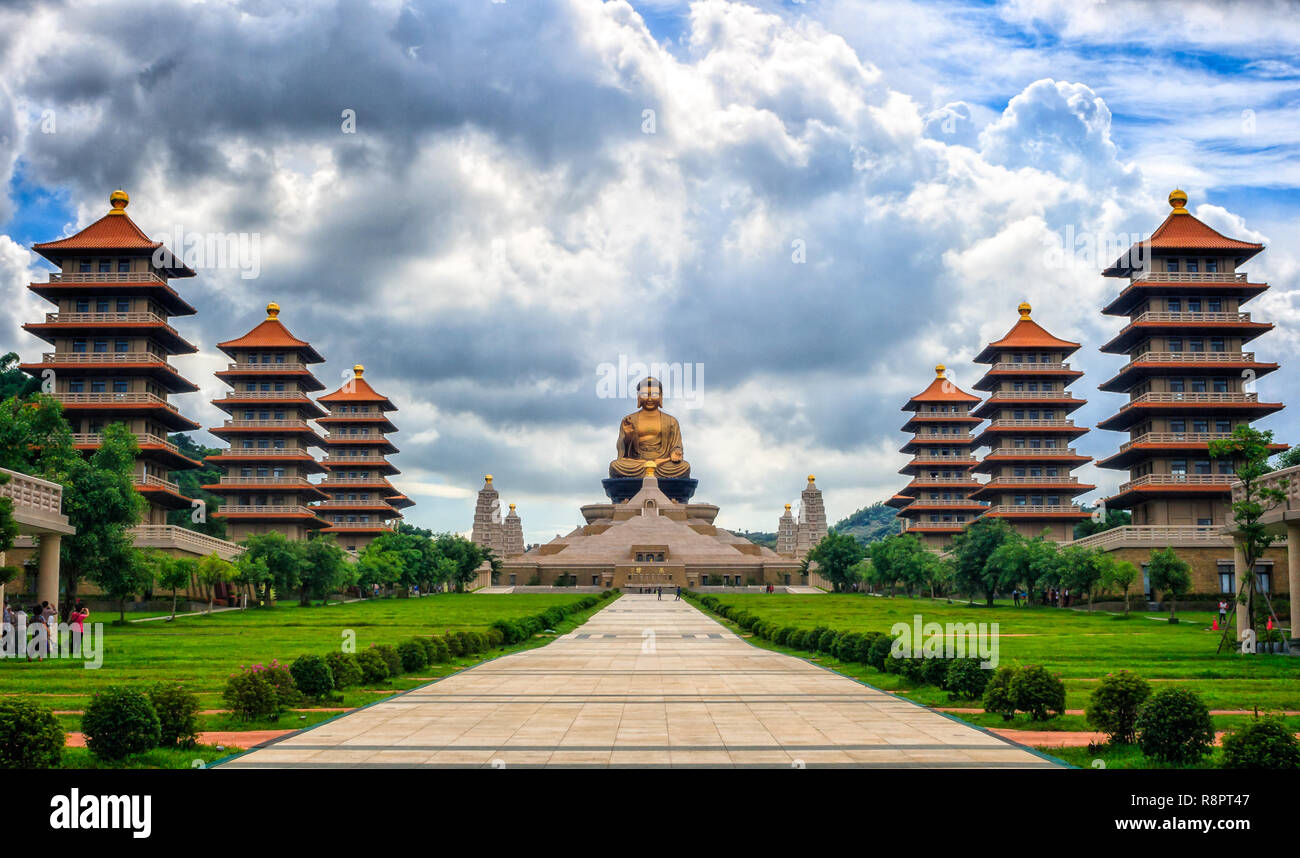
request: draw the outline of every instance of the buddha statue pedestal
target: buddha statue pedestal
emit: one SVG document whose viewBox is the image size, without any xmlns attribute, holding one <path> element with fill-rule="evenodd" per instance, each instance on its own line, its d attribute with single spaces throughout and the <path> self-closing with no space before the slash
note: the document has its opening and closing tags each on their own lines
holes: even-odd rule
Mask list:
<svg viewBox="0 0 1300 858">
<path fill-rule="evenodd" d="M 602 487 L 612 503 L 622 503 L 633 497 L 642 487 L 643 477 L 613 477 L 602 480 Z M 656 476 L 659 489 L 674 502 L 687 503 L 692 497 L 698 485 L 698 480 L 690 478 L 671 478 Z"/>
</svg>

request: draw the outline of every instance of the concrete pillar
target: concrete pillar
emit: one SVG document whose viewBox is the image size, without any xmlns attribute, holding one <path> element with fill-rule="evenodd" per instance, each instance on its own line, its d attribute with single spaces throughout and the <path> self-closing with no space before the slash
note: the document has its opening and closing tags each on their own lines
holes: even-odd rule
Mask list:
<svg viewBox="0 0 1300 858">
<path fill-rule="evenodd" d="M 60 555 L 61 535 L 56 533 L 42 533 L 39 542 L 39 565 L 37 583 L 37 604 L 47 601 L 58 610 Z"/>
<path fill-rule="evenodd" d="M 1234 562 L 1235 578 L 1234 587 L 1237 594 L 1241 594 L 1245 577 L 1248 572 L 1243 544 L 1242 540 L 1234 538 Z M 1242 630 L 1250 626 L 1249 606 L 1238 601 L 1236 605 L 1236 637 L 1239 649 Z"/>
<path fill-rule="evenodd" d="M 1300 522 L 1287 522 L 1287 535 L 1288 579 L 1290 607 L 1290 640 L 1300 641 L 1300 607 L 1296 606 L 1300 598 Z M 1300 643 L 1291 648 L 1294 654 Z"/>
</svg>

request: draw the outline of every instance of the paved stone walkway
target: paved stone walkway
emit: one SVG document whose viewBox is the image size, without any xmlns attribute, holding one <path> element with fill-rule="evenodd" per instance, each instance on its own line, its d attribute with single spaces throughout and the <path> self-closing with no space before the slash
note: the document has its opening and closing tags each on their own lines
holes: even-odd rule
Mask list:
<svg viewBox="0 0 1300 858">
<path fill-rule="evenodd" d="M 688 603 L 649 595 L 625 595 L 591 617 L 583 627 L 543 647 L 509 655 L 291 736 L 222 764 L 224 768 L 313 767 L 821 767 L 1053 767 L 1051 762 L 1001 738 L 790 656 L 751 646 Z"/>
</svg>

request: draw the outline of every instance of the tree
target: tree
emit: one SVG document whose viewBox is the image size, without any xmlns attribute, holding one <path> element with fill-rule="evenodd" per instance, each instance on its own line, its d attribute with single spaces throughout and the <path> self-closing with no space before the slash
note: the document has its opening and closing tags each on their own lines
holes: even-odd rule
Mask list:
<svg viewBox="0 0 1300 858">
<path fill-rule="evenodd" d="M 18 354 L 10 352 L 0 356 L 0 401 L 11 397 L 22 398 L 29 396 L 39 391 L 41 387 L 41 380 L 29 375 L 19 368 L 20 359 Z"/>
<path fill-rule="evenodd" d="M 1129 561 L 1119 560 L 1110 555 L 1103 554 L 1102 579 L 1103 586 L 1108 589 L 1119 589 L 1124 596 L 1125 608 L 1125 614 L 1129 614 L 1129 590 L 1138 577 L 1138 570 L 1137 566 Z"/>
<path fill-rule="evenodd" d="M 11 499 L 6 497 L 0 497 L 0 558 L 11 550 L 19 534 L 19 528 L 13 514 L 13 504 Z M 18 576 L 21 570 L 17 566 L 7 565 L 0 565 L 0 606 L 4 601 L 5 587 Z M 8 475 L 0 472 L 0 486 L 8 483 L 12 478 Z"/>
<path fill-rule="evenodd" d="M 216 585 L 220 583 L 233 581 L 237 573 L 236 566 L 213 552 L 198 561 L 195 573 L 198 582 L 202 589 L 207 602 L 206 614 L 211 615 L 214 605 Z"/>
<path fill-rule="evenodd" d="M 52 397 L 38 393 L 24 398 L 12 397 L 0 401 L 0 467 L 66 484 L 72 464 L 81 458 L 74 446 L 70 427 L 62 415 L 62 405 Z"/>
<path fill-rule="evenodd" d="M 1129 511 L 1104 508 L 1104 514 L 1097 517 L 1097 509 L 1086 509 L 1097 518 L 1090 518 L 1077 522 L 1074 528 L 1074 539 L 1080 539 L 1086 536 L 1123 526 L 1131 525 L 1133 517 Z"/>
<path fill-rule="evenodd" d="M 357 564 L 358 584 L 370 591 L 378 584 L 384 590 L 402 578 L 405 568 L 402 551 L 393 547 L 381 537 L 374 540 L 364 548 L 358 557 Z"/>
<path fill-rule="evenodd" d="M 453 584 L 457 592 L 463 592 L 466 585 L 474 581 L 478 569 L 483 562 L 482 548 L 475 543 L 457 534 L 440 534 L 434 541 L 436 551 L 439 557 L 439 569 L 443 579 Z"/>
<path fill-rule="evenodd" d="M 1102 559 L 1102 552 L 1076 545 L 1066 545 L 1059 550 L 1060 577 L 1066 587 L 1078 593 L 1082 592 L 1087 593 L 1089 611 L 1092 610 L 1094 595 L 1103 574 L 1105 563 Z"/>
<path fill-rule="evenodd" d="M 1171 547 L 1161 550 L 1153 549 L 1147 570 L 1152 588 L 1170 596 L 1170 623 L 1177 622 L 1175 611 L 1176 598 L 1188 592 L 1191 586 L 1190 565 L 1176 554 Z"/>
<path fill-rule="evenodd" d="M 999 586 L 1023 586 L 1028 592 L 1047 571 L 1056 569 L 1059 562 L 1058 545 L 1040 538 L 1027 538 L 1012 532 L 1002 544 L 995 549 L 986 562 L 990 576 L 999 582 Z"/>
<path fill-rule="evenodd" d="M 865 549 L 850 535 L 830 532 L 808 553 L 808 561 L 817 563 L 819 573 L 831 582 L 834 592 L 845 592 L 855 580 L 852 569 L 867 555 Z"/>
<path fill-rule="evenodd" d="M 195 522 L 192 509 L 170 510 L 167 515 L 167 523 L 223 539 L 227 537 L 228 530 L 226 519 L 212 515 L 220 508 L 222 498 L 203 489 L 202 486 L 217 483 L 222 475 L 221 467 L 205 464 L 200 468 L 173 472 L 172 477 L 185 497 L 204 501 L 206 512 L 204 520 Z M 221 451 L 194 443 L 188 435 L 175 434 L 168 437 L 181 454 L 196 461 L 203 462 L 206 457 Z"/>
<path fill-rule="evenodd" d="M 152 559 L 154 565 L 154 578 L 160 587 L 171 591 L 172 595 L 171 615 L 168 622 L 174 620 L 177 608 L 179 590 L 189 587 L 197 574 L 198 562 L 195 558 L 171 556 L 159 553 Z"/>
<path fill-rule="evenodd" d="M 65 614 L 75 604 L 79 580 L 86 578 L 117 599 L 124 619 L 125 599 L 148 586 L 149 569 L 138 556 L 129 531 L 140 522 L 147 505 L 134 486 L 135 458 L 138 450 L 134 434 L 123 424 L 115 423 L 104 428 L 100 446 L 89 458 L 75 457 L 70 464 L 63 491 L 64 512 L 76 533 L 62 537 L 61 575 L 65 584 Z"/>
<path fill-rule="evenodd" d="M 357 572 L 332 534 L 314 537 L 301 546 L 302 558 L 300 604 L 308 605 L 312 596 L 320 599 L 324 605 L 329 594 L 341 590 L 355 581 Z"/>
<path fill-rule="evenodd" d="M 1014 583 L 1004 569 L 995 565 L 991 567 L 988 561 L 998 547 L 1011 538 L 1014 532 L 1003 518 L 980 518 L 954 537 L 952 544 L 953 578 L 955 585 L 966 593 L 972 602 L 976 591 L 985 594 L 987 606 L 992 607 L 995 595 L 999 588 Z"/>
<path fill-rule="evenodd" d="M 107 597 L 117 602 L 119 609 L 119 619 L 116 624 L 125 624 L 125 606 L 127 599 L 148 589 L 153 583 L 153 570 L 141 552 L 128 545 L 128 550 L 122 554 L 117 562 L 97 568 L 93 581 Z M 76 597 L 69 595 L 68 601 L 72 603 Z"/>
<path fill-rule="evenodd" d="M 302 588 L 303 555 L 298 543 L 290 540 L 282 533 L 273 531 L 268 533 L 249 535 L 241 544 L 245 550 L 240 559 L 246 572 L 257 572 L 263 575 L 260 581 L 275 593 L 297 592 Z M 274 606 L 274 599 L 269 591 L 267 605 Z"/>
<path fill-rule="evenodd" d="M 1256 589 L 1255 564 L 1276 538 L 1262 522 L 1263 515 L 1286 500 L 1286 480 L 1274 486 L 1260 484 L 1260 479 L 1273 470 L 1268 462 L 1274 437 L 1271 431 L 1261 431 L 1247 425 L 1240 425 L 1235 428 L 1231 438 L 1209 441 L 1209 455 L 1215 458 L 1232 460 L 1236 477 L 1242 485 L 1236 492 L 1231 507 L 1236 528 L 1234 539 L 1243 556 L 1245 568 L 1242 572 L 1237 601 L 1246 606 L 1247 627 L 1253 630 L 1255 622 L 1254 598 Z"/>
</svg>

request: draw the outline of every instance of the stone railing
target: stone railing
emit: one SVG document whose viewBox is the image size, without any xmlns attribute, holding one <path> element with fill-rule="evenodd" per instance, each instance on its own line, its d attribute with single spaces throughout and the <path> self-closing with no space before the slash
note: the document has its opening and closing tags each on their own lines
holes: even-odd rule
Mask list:
<svg viewBox="0 0 1300 858">
<path fill-rule="evenodd" d="M 1076 516 L 1084 512 L 1081 506 L 1070 504 L 999 504 L 988 507 L 986 514 L 1022 514 L 1045 515 L 1058 514 Z"/>
<path fill-rule="evenodd" d="M 287 459 L 311 458 L 311 452 L 306 448 L 237 448 L 233 447 L 219 452 L 216 456 L 228 458 L 263 457 L 273 457 Z"/>
<path fill-rule="evenodd" d="M 1132 356 L 1130 362 L 1121 368 L 1121 372 L 1139 362 L 1148 363 L 1219 363 L 1238 364 L 1255 363 L 1255 356 L 1253 352 L 1201 351 L 1160 352 L 1152 351 Z"/>
<path fill-rule="evenodd" d="M 1011 458 L 1030 457 L 1077 457 L 1078 453 L 1075 448 L 1039 448 L 995 447 L 990 449 L 988 456 L 998 456 Z"/>
<path fill-rule="evenodd" d="M 0 486 L 0 497 L 6 497 L 12 500 L 16 511 L 26 511 L 49 516 L 61 516 L 62 488 L 60 484 L 34 477 L 4 468 L 0 468 L 0 472 L 8 476 L 9 481 Z"/>
<path fill-rule="evenodd" d="M 1231 474 L 1148 474 L 1123 483 L 1118 487 L 1121 493 L 1129 490 L 1146 486 L 1217 486 L 1227 489 L 1237 478 Z"/>
<path fill-rule="evenodd" d="M 1265 513 L 1265 518 L 1281 518 L 1282 513 L 1300 509 L 1300 466 L 1293 466 L 1264 475 L 1255 481 L 1257 500 L 1259 489 L 1270 489 L 1281 490 L 1285 495 L 1285 501 Z M 1232 501 L 1236 503 L 1245 499 L 1245 486 L 1239 481 L 1233 481 L 1232 486 Z M 1273 501 L 1263 501 L 1267 507 Z"/>
<path fill-rule="evenodd" d="M 310 487 L 314 484 L 305 478 L 297 476 L 227 476 L 221 478 L 216 485 L 221 486 L 241 487 L 250 486 L 258 486 L 281 485 Z"/>
<path fill-rule="evenodd" d="M 1184 324 L 1195 323 L 1230 324 L 1251 323 L 1251 314 L 1247 312 L 1189 312 L 1147 311 L 1133 318 L 1125 330 L 1134 325 L 1154 323 L 1171 323 Z"/>
<path fill-rule="evenodd" d="M 309 424 L 304 420 L 263 420 L 231 419 L 223 422 L 223 428 L 242 428 L 276 430 L 281 429 L 310 429 Z"/>
<path fill-rule="evenodd" d="M 158 406 L 174 413 L 179 413 L 176 408 L 165 399 L 152 393 L 142 392 L 65 392 L 52 393 L 53 397 L 65 405 L 70 404 L 74 405 L 83 404 L 101 405 L 108 404 L 137 405 L 141 404 Z"/>
<path fill-rule="evenodd" d="M 133 479 L 138 486 L 142 486 L 158 488 L 162 488 L 177 493 L 181 492 L 178 484 L 167 479 L 151 475 L 146 474 L 144 475 L 135 475 Z"/>
<path fill-rule="evenodd" d="M 158 446 L 180 455 L 179 448 L 174 444 L 165 438 L 151 433 L 134 433 L 137 444 L 141 446 L 147 445 Z M 72 437 L 74 444 L 84 445 L 97 444 L 103 444 L 103 433 L 73 433 Z"/>
<path fill-rule="evenodd" d="M 151 283 L 155 282 L 165 284 L 165 279 L 151 272 L 85 272 L 65 273 L 55 272 L 49 274 L 48 282 L 53 283 L 138 283 L 142 282 Z"/>
<path fill-rule="evenodd" d="M 74 324 L 78 325 L 123 324 L 146 324 L 160 326 L 175 334 L 180 335 L 163 316 L 147 311 L 129 311 L 125 312 L 54 312 L 46 313 L 45 320 L 46 324 Z"/>
<path fill-rule="evenodd" d="M 1029 371 L 1072 372 L 1070 363 L 1060 362 L 1056 363 L 1044 362 L 997 362 L 992 365 L 989 371 L 1006 371 L 1010 372 Z"/>
<path fill-rule="evenodd" d="M 174 548 L 196 554 L 210 554 L 215 552 L 224 559 L 230 560 L 242 553 L 242 548 L 235 543 L 174 525 L 154 525 L 147 524 L 136 526 L 129 531 L 137 548 Z"/>
<path fill-rule="evenodd" d="M 1124 408 L 1141 404 L 1158 403 L 1186 403 L 1195 404 L 1234 403 L 1241 404 L 1258 402 L 1258 394 L 1245 392 L 1182 392 L 1156 391 L 1144 393 L 1132 398 L 1129 402 L 1124 404 Z"/>
<path fill-rule="evenodd" d="M 1231 546 L 1231 541 L 1220 526 L 1182 525 L 1128 525 L 1107 530 L 1075 540 L 1072 544 L 1083 547 L 1108 549 L 1125 547 L 1156 548 L 1203 545 L 1207 547 Z"/>
<path fill-rule="evenodd" d="M 1040 419 L 993 419 L 989 425 L 988 429 L 1045 428 L 1074 428 L 1074 420 L 1062 419 L 1054 419 L 1050 420 Z"/>
<path fill-rule="evenodd" d="M 220 507 L 216 514 L 220 515 L 237 514 L 255 514 L 270 517 L 290 515 L 314 515 L 313 510 L 305 505 L 285 504 L 242 505 L 226 504 Z"/>
<path fill-rule="evenodd" d="M 275 391 L 247 391 L 231 390 L 226 393 L 220 401 L 227 402 L 270 400 L 295 400 L 310 401 L 310 397 L 304 392 L 295 390 Z"/>
<path fill-rule="evenodd" d="M 1149 432 L 1141 435 L 1121 445 L 1118 451 L 1123 452 L 1137 445 L 1148 444 L 1207 444 L 1213 440 L 1225 440 L 1234 437 L 1231 433 L 1208 432 L 1204 433 L 1186 432 L 1182 433 L 1162 432 Z"/>
<path fill-rule="evenodd" d="M 228 363 L 226 372 L 267 371 L 277 371 L 296 372 L 306 369 L 307 365 L 296 361 L 292 362 L 268 363 L 260 362 L 254 363 L 244 362 Z"/>
<path fill-rule="evenodd" d="M 1004 391 L 1000 390 L 991 394 L 988 401 L 1017 400 L 1044 400 L 1048 399 L 1061 400 L 1073 400 L 1073 395 L 1070 391 L 1064 390 L 1030 391 Z"/>
<path fill-rule="evenodd" d="M 918 497 L 908 506 L 917 508 L 932 507 L 958 507 L 982 510 L 989 508 L 984 502 L 967 499 L 935 499 L 923 497 Z"/>
<path fill-rule="evenodd" d="M 1248 282 L 1246 273 L 1242 272 L 1158 272 L 1145 271 L 1134 274 L 1133 281 L 1162 282 L 1211 282 L 1215 283 L 1226 282 Z"/>
<path fill-rule="evenodd" d="M 983 486 L 994 487 L 1002 485 L 1010 485 L 1014 486 L 1021 485 L 1076 485 L 1080 482 L 1077 477 L 1066 475 L 1062 476 L 995 476 Z"/>
</svg>

